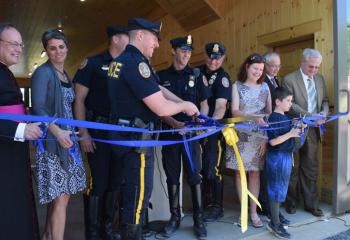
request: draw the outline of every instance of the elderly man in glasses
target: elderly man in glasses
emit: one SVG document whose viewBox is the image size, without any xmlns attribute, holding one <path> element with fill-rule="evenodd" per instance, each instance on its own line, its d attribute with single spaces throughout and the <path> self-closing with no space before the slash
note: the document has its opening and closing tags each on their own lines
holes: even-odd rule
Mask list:
<svg viewBox="0 0 350 240">
<path fill-rule="evenodd" d="M 278 53 L 274 52 L 268 52 L 263 55 L 263 56 L 265 59 L 265 71 L 266 75 L 264 80 L 268 85 L 271 93 L 278 87 L 280 86 L 279 82 L 277 78 L 278 73 L 281 67 L 281 61 L 280 56 Z"/>
<path fill-rule="evenodd" d="M 293 104 L 289 113 L 294 117 L 305 116 L 325 116 L 328 112 L 329 108 L 328 101 L 326 94 L 326 87 L 324 78 L 318 73 L 322 60 L 322 56 L 318 50 L 306 48 L 303 53 L 300 69 L 288 74 L 284 79 L 283 86 L 293 93 Z M 294 154 L 294 164 L 290 181 L 287 199 L 286 211 L 291 214 L 295 213 L 298 193 L 297 189 L 297 185 L 299 185 L 304 201 L 304 206 L 305 210 L 318 217 L 323 216 L 322 210 L 318 208 L 318 194 L 317 189 L 318 167 L 319 162 L 318 157 L 318 147 L 321 137 L 320 132 L 318 127 L 310 127 L 304 144 Z M 318 124 L 322 124 L 326 121 L 322 119 L 314 122 Z"/>
<path fill-rule="evenodd" d="M 31 174 L 28 144 L 23 139 L 37 139 L 42 133 L 39 127 L 39 123 L 27 123 L 4 120 L 0 120 L 0 151 L 1 157 L 0 180 L 1 197 L 0 202 L 0 239 L 23 239 L 34 240 L 39 239 L 37 219 L 36 211 L 31 181 Z M 20 89 L 13 74 L 9 69 L 10 66 L 17 64 L 22 53 L 23 45 L 21 35 L 17 29 L 12 25 L 8 23 L 0 23 L 0 113 L 5 114 L 24 114 L 25 110 Z"/>
</svg>

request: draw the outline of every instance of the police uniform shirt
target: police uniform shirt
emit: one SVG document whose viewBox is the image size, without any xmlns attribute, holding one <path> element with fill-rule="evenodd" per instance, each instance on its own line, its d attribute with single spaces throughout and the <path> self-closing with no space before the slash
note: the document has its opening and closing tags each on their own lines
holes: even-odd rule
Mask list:
<svg viewBox="0 0 350 240">
<path fill-rule="evenodd" d="M 22 98 L 22 94 L 14 76 L 7 66 L 0 62 L 0 106 L 14 105 L 23 103 Z"/>
<path fill-rule="evenodd" d="M 221 67 L 217 70 L 215 71 L 210 71 L 208 70 L 206 65 L 203 65 L 199 67 L 201 71 L 206 77 L 208 81 L 209 88 L 211 89 L 212 95 L 208 100 L 209 110 L 209 116 L 212 116 L 215 110 L 216 99 L 223 98 L 229 100 L 227 101 L 231 101 L 232 96 L 232 84 L 230 80 L 230 77 L 226 71 Z"/>
<path fill-rule="evenodd" d="M 117 117 L 131 119 L 137 117 L 145 121 L 153 121 L 157 118 L 156 114 L 151 111 L 142 100 L 143 99 L 161 90 L 160 89 L 157 80 L 158 78 L 151 68 L 147 59 L 137 48 L 131 45 L 127 45 L 125 51 L 117 58 L 110 63 L 109 73 L 108 90 L 111 103 L 111 113 Z"/>
<path fill-rule="evenodd" d="M 196 78 L 193 72 L 193 68 L 187 66 L 183 69 L 179 71 L 175 69 L 173 65 L 168 68 L 168 69 L 158 72 L 160 86 L 161 85 L 166 88 L 180 98 L 186 101 L 189 101 L 193 103 L 199 108 L 201 102 L 209 98 L 211 95 L 210 89 L 208 87 L 207 79 L 201 74 Z M 180 113 L 174 116 L 174 118 L 179 121 L 187 121 L 191 119 L 191 117 L 189 117 L 183 113 Z"/>
<path fill-rule="evenodd" d="M 81 64 L 80 68 L 74 77 L 73 81 L 82 85 L 90 89 L 85 100 L 85 105 L 88 110 L 93 111 L 96 115 L 100 115 L 108 117 L 110 112 L 110 102 L 108 96 L 107 83 L 108 77 L 108 73 L 109 65 L 113 59 L 109 52 L 105 50 L 105 52 L 99 54 L 88 58 L 84 60 Z"/>
</svg>

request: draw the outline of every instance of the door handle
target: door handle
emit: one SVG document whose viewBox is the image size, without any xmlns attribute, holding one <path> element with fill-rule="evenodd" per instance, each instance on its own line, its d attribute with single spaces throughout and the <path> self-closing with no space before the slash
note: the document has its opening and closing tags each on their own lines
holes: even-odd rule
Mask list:
<svg viewBox="0 0 350 240">
<path fill-rule="evenodd" d="M 350 99 L 350 91 L 346 89 L 341 89 L 339 90 L 340 94 L 342 92 L 346 93 L 347 99 L 346 104 L 347 102 L 347 111 L 345 112 L 341 112 L 339 113 L 343 114 L 347 115 L 349 113 L 350 109 L 350 101 L 349 103 Z M 350 123 L 350 119 L 348 122 Z"/>
</svg>

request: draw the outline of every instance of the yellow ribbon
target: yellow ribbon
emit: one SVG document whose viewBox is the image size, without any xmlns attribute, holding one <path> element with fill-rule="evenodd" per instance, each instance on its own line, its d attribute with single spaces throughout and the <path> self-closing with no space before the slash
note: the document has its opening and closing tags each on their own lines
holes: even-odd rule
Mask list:
<svg viewBox="0 0 350 240">
<path fill-rule="evenodd" d="M 241 182 L 241 187 L 242 191 L 241 198 L 241 230 L 243 234 L 248 228 L 248 196 L 261 208 L 260 204 L 254 195 L 248 190 L 247 183 L 246 175 L 242 159 L 237 146 L 237 143 L 239 139 L 237 134 L 234 128 L 234 123 L 229 123 L 227 127 L 222 130 L 223 135 L 225 138 L 227 144 L 233 147 L 237 160 L 240 174 Z"/>
</svg>

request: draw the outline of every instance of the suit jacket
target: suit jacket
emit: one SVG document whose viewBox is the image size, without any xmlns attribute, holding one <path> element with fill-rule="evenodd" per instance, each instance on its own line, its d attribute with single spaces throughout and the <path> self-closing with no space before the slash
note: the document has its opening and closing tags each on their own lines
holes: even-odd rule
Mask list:
<svg viewBox="0 0 350 240">
<path fill-rule="evenodd" d="M 270 90 L 271 95 L 272 95 L 272 91 L 273 92 L 275 88 L 273 84 L 271 82 L 268 76 L 266 74 L 265 76 L 265 80 L 264 78 L 265 83 L 267 83 Z M 276 83 L 279 88 L 280 84 L 277 79 Z"/>
<path fill-rule="evenodd" d="M 288 89 L 293 95 L 293 103 L 289 113 L 291 115 L 294 117 L 299 117 L 301 113 L 301 115 L 311 116 L 313 114 L 308 112 L 308 97 L 306 88 L 301 74 L 300 69 L 299 69 L 285 76 L 282 85 Z M 317 112 L 324 112 L 328 113 L 329 107 L 328 99 L 326 95 L 326 87 L 324 79 L 322 75 L 318 74 L 314 76 L 314 80 L 317 94 Z"/>
</svg>

